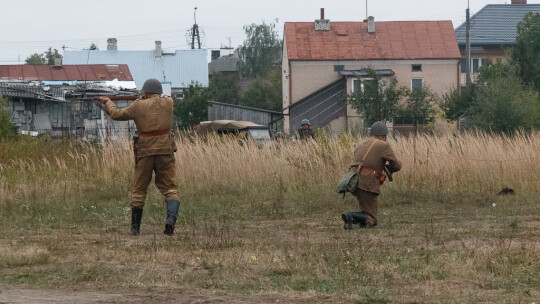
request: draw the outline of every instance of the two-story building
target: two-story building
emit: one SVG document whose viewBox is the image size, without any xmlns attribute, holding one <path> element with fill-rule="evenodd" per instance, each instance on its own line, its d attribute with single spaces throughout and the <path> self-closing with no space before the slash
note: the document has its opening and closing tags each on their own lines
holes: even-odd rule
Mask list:
<svg viewBox="0 0 540 304">
<path fill-rule="evenodd" d="M 527 4 L 527 0 L 512 0 L 510 4 L 491 4 L 484 7 L 470 18 L 470 60 L 471 76 L 473 80 L 476 79 L 479 69 L 485 62 L 487 58 L 493 61 L 499 58 L 504 59 L 506 49 L 515 45 L 517 34 L 517 24 L 522 21 L 526 13 L 531 12 L 536 13 L 540 13 L 540 4 Z M 456 37 L 462 59 L 460 66 L 460 84 L 465 86 L 466 74 L 466 22 L 455 28 Z"/>
<path fill-rule="evenodd" d="M 321 18 L 312 22 L 286 22 L 284 26 L 284 40 L 282 65 L 283 77 L 283 109 L 285 117 L 284 130 L 292 133 L 300 127 L 302 119 L 309 119 L 312 127 L 324 127 L 331 131 L 341 131 L 350 130 L 362 123 L 362 119 L 345 101 L 345 96 L 359 87 L 357 81 L 362 81 L 363 69 L 368 68 L 374 69 L 383 77 L 396 76 L 399 86 L 411 88 L 425 83 L 436 93 L 441 94 L 459 85 L 459 68 L 460 54 L 451 21 L 405 21 L 375 22 L 373 16 L 362 22 L 335 22 L 324 18 L 324 11 L 321 9 Z"/>
</svg>

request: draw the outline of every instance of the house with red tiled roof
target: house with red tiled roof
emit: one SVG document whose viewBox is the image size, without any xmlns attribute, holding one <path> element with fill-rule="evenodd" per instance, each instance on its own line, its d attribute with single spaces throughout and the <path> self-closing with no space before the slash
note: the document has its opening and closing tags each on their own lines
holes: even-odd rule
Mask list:
<svg viewBox="0 0 540 304">
<path fill-rule="evenodd" d="M 373 16 L 362 22 L 331 22 L 325 18 L 322 10 L 321 18 L 312 22 L 286 22 L 284 26 L 284 40 L 282 65 L 283 77 L 283 106 L 285 118 L 285 131 L 292 133 L 300 127 L 302 119 L 309 119 L 312 127 L 324 127 L 331 131 L 341 131 L 350 130 L 362 123 L 361 117 L 345 102 L 345 96 L 362 82 L 362 70 L 369 67 L 384 77 L 396 76 L 399 86 L 411 88 L 418 85 L 427 84 L 432 90 L 440 95 L 459 85 L 459 69 L 460 53 L 451 21 L 407 21 L 375 22 Z"/>
</svg>

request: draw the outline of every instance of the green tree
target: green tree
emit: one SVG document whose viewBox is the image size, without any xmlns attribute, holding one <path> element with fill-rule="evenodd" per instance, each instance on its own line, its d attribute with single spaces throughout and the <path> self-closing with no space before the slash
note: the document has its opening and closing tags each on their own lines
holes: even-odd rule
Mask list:
<svg viewBox="0 0 540 304">
<path fill-rule="evenodd" d="M 356 85 L 352 94 L 347 97 L 348 101 L 356 111 L 364 116 L 364 123 L 368 126 L 377 121 L 386 121 L 392 119 L 395 115 L 398 108 L 398 102 L 400 98 L 404 93 L 404 89 L 397 88 L 397 79 L 393 76 L 387 79 L 383 79 L 373 69 L 369 68 L 364 70 L 368 73 L 366 78 L 357 78 Z"/>
<path fill-rule="evenodd" d="M 530 130 L 540 127 L 540 101 L 537 93 L 532 86 L 524 84 L 518 74 L 517 67 L 510 63 L 506 63 L 501 60 L 495 62 L 487 61 L 480 69 L 477 83 L 459 90 L 455 89 L 445 96 L 441 107 L 444 111 L 446 118 L 455 120 L 462 116 L 466 118 L 466 127 L 470 129 L 478 129 L 490 132 L 505 133 L 511 133 L 519 129 Z"/>
<path fill-rule="evenodd" d="M 45 65 L 43 64 L 53 65 L 54 63 L 54 59 L 57 58 L 62 58 L 57 49 L 52 50 L 52 47 L 49 47 L 49 49 L 45 51 L 45 52 L 41 54 L 35 53 L 26 58 L 25 63 L 31 65 Z"/>
<path fill-rule="evenodd" d="M 91 50 L 99 50 L 96 44 L 95 43 L 91 43 L 91 44 L 88 49 Z"/>
<path fill-rule="evenodd" d="M 240 104 L 246 106 L 247 106 L 275 111 L 282 111 L 282 95 L 280 70 L 274 70 L 270 75 L 269 79 L 263 79 L 258 76 L 255 79 L 249 86 L 247 91 L 243 95 Z"/>
<path fill-rule="evenodd" d="M 511 62 L 517 67 L 517 72 L 525 84 L 534 86 L 534 88 L 540 93 L 540 13 L 536 13 L 528 12 L 520 23 L 518 23 L 517 30 L 516 44 L 510 51 Z"/>
<path fill-rule="evenodd" d="M 238 79 L 233 75 L 224 75 L 220 72 L 216 72 L 211 75 L 209 83 L 209 89 L 211 92 L 212 96 L 215 101 L 228 103 L 233 104 L 238 104 L 240 101 L 239 88 Z"/>
<path fill-rule="evenodd" d="M 211 93 L 209 89 L 202 86 L 196 82 L 192 82 L 189 87 L 184 89 L 184 99 L 181 101 L 175 101 L 174 112 L 175 119 L 179 128 L 186 129 L 208 119 L 208 107 L 207 103 L 211 98 Z"/>
<path fill-rule="evenodd" d="M 7 139 L 15 137 L 17 135 L 16 131 L 16 127 L 15 125 L 11 120 L 11 113 L 7 107 L 7 100 L 5 99 L 0 98 L 0 141 L 7 138 Z"/>
<path fill-rule="evenodd" d="M 25 59 L 25 63 L 29 65 L 43 65 L 47 63 L 47 61 L 44 56 L 44 54 L 42 54 L 34 53 Z"/>
<path fill-rule="evenodd" d="M 430 88 L 426 85 L 422 85 L 411 90 L 406 90 L 405 96 L 407 97 L 405 102 L 401 106 L 399 110 L 400 117 L 411 119 L 414 127 L 414 134 L 417 134 L 418 124 L 423 122 L 434 114 L 434 108 L 438 101 L 438 98 L 436 94 L 432 92 Z"/>
<path fill-rule="evenodd" d="M 261 25 L 253 24 L 244 26 L 244 28 L 247 38 L 239 49 L 239 56 L 240 58 L 239 67 L 242 77 L 254 78 L 258 76 L 265 78 L 270 74 L 271 70 L 276 68 L 276 64 L 280 62 L 281 60 L 282 41 L 275 30 L 275 23 L 267 24 L 263 22 Z"/>
<path fill-rule="evenodd" d="M 460 117 L 467 116 L 470 112 L 473 107 L 476 103 L 478 91 L 479 86 L 475 83 L 471 83 L 468 87 L 454 88 L 449 91 L 443 95 L 441 102 L 439 106 L 444 113 L 444 118 L 454 121 L 458 120 Z"/>
<path fill-rule="evenodd" d="M 493 77 L 484 85 L 478 88 L 478 93 L 476 102 L 472 105 L 468 115 L 466 115 L 467 123 L 468 128 L 475 128 L 490 132 L 505 133 L 511 133 L 519 129 L 526 130 L 530 130 L 540 127 L 540 101 L 537 92 L 530 86 L 523 85 L 520 78 L 514 75 Z"/>
<path fill-rule="evenodd" d="M 52 47 L 48 47 L 50 48 L 44 53 L 48 65 L 53 65 L 55 62 L 55 58 L 62 58 L 57 49 L 52 50 Z"/>
</svg>

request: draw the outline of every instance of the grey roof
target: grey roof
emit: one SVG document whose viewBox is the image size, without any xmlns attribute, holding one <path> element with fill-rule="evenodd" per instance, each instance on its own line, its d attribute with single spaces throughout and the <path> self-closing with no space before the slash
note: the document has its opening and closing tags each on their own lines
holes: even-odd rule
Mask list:
<svg viewBox="0 0 540 304">
<path fill-rule="evenodd" d="M 208 64 L 208 67 L 209 73 L 218 72 L 237 72 L 238 70 L 238 66 L 239 58 L 234 55 L 236 54 L 232 54 L 224 56 L 223 56 L 216 59 L 212 61 Z"/>
<path fill-rule="evenodd" d="M 61 87 L 55 86 L 37 86 L 32 84 L 20 83 L 2 83 L 0 86 L 0 96 L 8 97 L 31 98 L 47 100 L 61 101 L 65 101 L 64 91 Z"/>
<path fill-rule="evenodd" d="M 478 12 L 471 17 L 470 34 L 471 46 L 490 45 L 514 45 L 517 34 L 517 24 L 523 20 L 524 15 L 528 12 L 540 13 L 540 4 L 528 4 L 524 5 L 514 4 L 491 4 L 485 6 Z M 465 45 L 466 39 L 466 22 L 455 28 L 457 43 L 461 46 Z"/>
<path fill-rule="evenodd" d="M 204 86 L 208 86 L 208 76 L 207 53 L 207 49 L 195 49 L 193 50 L 176 50 L 175 53 L 163 53 L 162 57 L 155 57 L 154 50 L 146 51 L 123 51 L 111 50 L 101 51 L 97 50 L 91 51 L 65 51 L 63 57 L 63 64 L 127 64 L 130 70 L 138 88 L 141 88 L 144 82 L 149 78 L 155 78 L 161 81 L 170 81 L 173 88 L 180 87 L 187 87 L 193 80 Z"/>
</svg>

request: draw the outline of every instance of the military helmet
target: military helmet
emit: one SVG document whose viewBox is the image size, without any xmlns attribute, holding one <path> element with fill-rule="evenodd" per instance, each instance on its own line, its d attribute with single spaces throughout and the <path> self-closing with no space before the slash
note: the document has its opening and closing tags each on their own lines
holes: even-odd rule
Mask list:
<svg viewBox="0 0 540 304">
<path fill-rule="evenodd" d="M 303 119 L 301 123 L 303 126 L 305 124 L 310 125 L 310 123 L 308 119 Z"/>
<path fill-rule="evenodd" d="M 389 132 L 387 127 L 386 124 L 380 121 L 376 121 L 378 122 L 373 123 L 370 128 L 370 136 L 378 136 L 387 135 Z"/>
<path fill-rule="evenodd" d="M 146 80 L 144 84 L 143 83 L 142 91 L 145 93 L 149 93 L 162 94 L 163 92 L 162 86 L 159 80 L 158 80 L 154 78 L 149 78 L 151 79 Z"/>
<path fill-rule="evenodd" d="M 279 131 L 275 133 L 275 137 L 284 137 L 284 133 L 283 132 L 279 132 Z"/>
</svg>

